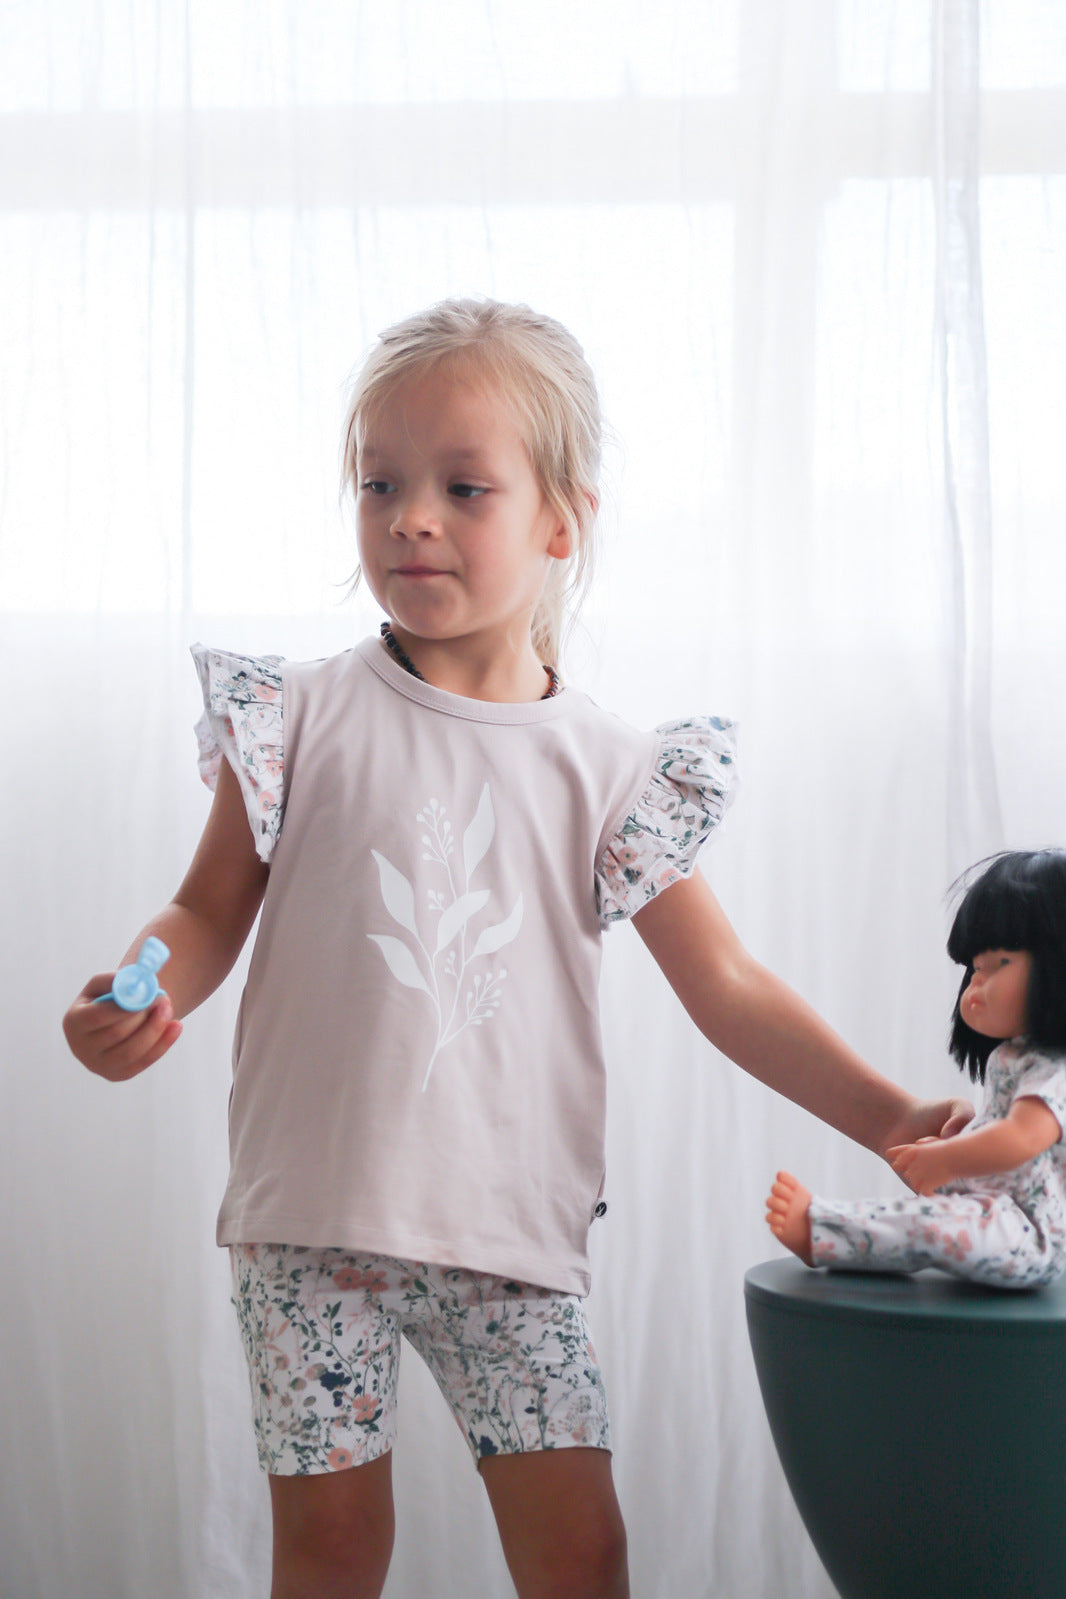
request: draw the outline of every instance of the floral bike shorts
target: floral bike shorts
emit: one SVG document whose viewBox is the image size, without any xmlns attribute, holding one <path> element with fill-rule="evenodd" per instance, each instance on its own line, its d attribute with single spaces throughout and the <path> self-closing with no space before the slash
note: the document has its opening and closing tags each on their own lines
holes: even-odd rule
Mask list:
<svg viewBox="0 0 1066 1599">
<path fill-rule="evenodd" d="M 231 1246 L 234 1298 L 250 1373 L 259 1462 L 265 1471 L 278 1475 L 325 1473 L 365 1463 L 390 1451 L 396 1437 L 396 1394 L 401 1334 L 413 1345 L 437 1381 L 475 1458 L 569 1446 L 611 1447 L 603 1382 L 580 1298 L 490 1275 L 373 1255 L 285 1245 L 245 1244 Z"/>
</svg>

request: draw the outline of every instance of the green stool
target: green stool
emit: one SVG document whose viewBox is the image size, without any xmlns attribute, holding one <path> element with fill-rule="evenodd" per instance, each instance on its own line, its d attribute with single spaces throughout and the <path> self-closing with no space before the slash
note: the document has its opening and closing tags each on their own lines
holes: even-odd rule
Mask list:
<svg viewBox="0 0 1066 1599">
<path fill-rule="evenodd" d="M 842 1599 L 1064 1599 L 1066 1590 L 1066 1279 L 1035 1292 L 986 1289 L 929 1269 L 913 1276 L 825 1272 L 788 1259 L 759 1264 L 745 1274 L 745 1293 L 749 1333 L 766 1413 L 786 1478 L 813 1544 Z"/>
</svg>

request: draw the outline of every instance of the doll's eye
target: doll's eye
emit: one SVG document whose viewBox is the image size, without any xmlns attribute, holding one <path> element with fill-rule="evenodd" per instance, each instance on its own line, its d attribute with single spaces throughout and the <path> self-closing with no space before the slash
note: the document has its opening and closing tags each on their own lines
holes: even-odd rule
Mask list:
<svg viewBox="0 0 1066 1599">
<path fill-rule="evenodd" d="M 1008 951 L 987 951 L 976 957 L 973 963 L 974 971 L 985 975 L 1010 965 L 1015 958 L 1015 953 Z"/>
</svg>

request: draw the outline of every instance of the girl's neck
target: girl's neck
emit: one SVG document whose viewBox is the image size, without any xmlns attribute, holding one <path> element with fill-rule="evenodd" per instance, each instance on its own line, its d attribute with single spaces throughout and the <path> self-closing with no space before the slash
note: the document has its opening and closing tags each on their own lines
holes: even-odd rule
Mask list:
<svg viewBox="0 0 1066 1599">
<path fill-rule="evenodd" d="M 552 697 L 561 687 L 557 674 L 537 658 L 531 647 L 525 653 L 495 652 L 480 660 L 467 649 L 456 649 L 456 641 L 425 640 L 409 634 L 387 621 L 381 624 L 382 638 L 394 660 L 411 674 L 435 687 L 462 697 L 497 703 L 524 703 Z"/>
</svg>

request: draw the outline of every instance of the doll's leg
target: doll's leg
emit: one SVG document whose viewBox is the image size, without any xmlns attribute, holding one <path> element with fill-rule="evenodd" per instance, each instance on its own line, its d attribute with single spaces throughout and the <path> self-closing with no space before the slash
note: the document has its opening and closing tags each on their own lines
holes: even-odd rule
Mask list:
<svg viewBox="0 0 1066 1599">
<path fill-rule="evenodd" d="M 1055 1251 L 1008 1195 L 951 1191 L 890 1201 L 848 1202 L 814 1198 L 809 1208 L 813 1264 L 856 1270 L 912 1272 L 931 1265 L 971 1280 L 997 1286 L 1023 1288 L 1051 1280 L 1060 1270 Z"/>
</svg>

